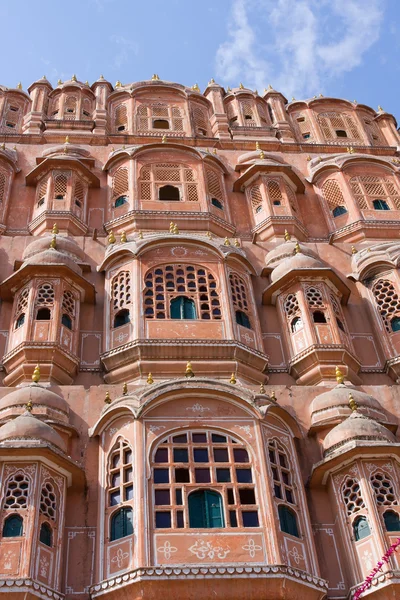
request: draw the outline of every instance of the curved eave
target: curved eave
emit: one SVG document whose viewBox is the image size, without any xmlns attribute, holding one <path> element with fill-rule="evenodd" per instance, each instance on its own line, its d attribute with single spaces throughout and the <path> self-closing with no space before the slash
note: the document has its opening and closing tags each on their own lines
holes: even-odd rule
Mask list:
<svg viewBox="0 0 400 600">
<path fill-rule="evenodd" d="M 96 175 L 94 175 L 90 169 L 78 159 L 71 157 L 66 154 L 65 157 L 50 158 L 46 158 L 30 171 L 26 176 L 26 186 L 35 186 L 41 175 L 46 173 L 53 168 L 69 168 L 78 170 L 89 182 L 92 187 L 100 187 L 100 181 Z"/>
<path fill-rule="evenodd" d="M 11 151 L 15 154 L 15 159 L 10 155 L 9 151 L 0 149 L 0 161 L 3 161 L 10 165 L 14 172 L 16 173 L 20 172 L 21 169 L 17 166 L 17 159 L 16 155 L 15 151 Z"/>
<path fill-rule="evenodd" d="M 28 100 L 30 103 L 31 99 L 28 93 L 21 89 L 17 88 L 8 88 L 9 89 L 3 91 L 6 95 L 11 94 L 15 94 L 23 97 L 24 100 Z"/>
<path fill-rule="evenodd" d="M 289 165 L 278 164 L 264 164 L 260 161 L 248 168 L 235 182 L 233 186 L 233 191 L 237 192 L 239 191 L 243 191 L 248 181 L 253 179 L 258 173 L 284 173 L 292 182 L 295 186 L 298 193 L 304 193 L 305 189 L 304 183 L 302 181 L 296 174 Z"/>
<path fill-rule="evenodd" d="M 281 420 L 288 426 L 293 437 L 300 438 L 304 437 L 298 424 L 295 418 L 284 408 L 275 402 L 272 402 L 266 406 L 263 412 L 265 420 L 270 414 L 276 416 Z"/>
<path fill-rule="evenodd" d="M 28 93 L 31 93 L 36 87 L 41 86 L 45 86 L 49 88 L 51 92 L 53 89 L 53 88 L 50 82 L 46 79 L 42 79 L 34 82 L 27 88 Z"/>
<path fill-rule="evenodd" d="M 103 410 L 93 427 L 89 429 L 89 437 L 95 437 L 101 434 L 108 425 L 117 418 L 122 417 L 130 417 L 133 419 L 137 419 L 137 410 L 128 404 L 129 400 L 129 396 L 127 396 L 122 398 L 125 402 L 121 402 L 121 398 L 118 399 L 114 401 Z"/>
<path fill-rule="evenodd" d="M 27 264 L 19 269 L 0 284 L 0 298 L 11 301 L 15 292 L 28 281 L 37 276 L 54 276 L 55 271 L 58 277 L 64 277 L 73 281 L 80 290 L 82 295 L 82 301 L 92 304 L 95 303 L 95 287 L 83 277 L 64 264 Z"/>
<path fill-rule="evenodd" d="M 322 162 L 314 169 L 312 174 L 307 180 L 313 184 L 324 172 L 339 172 L 344 170 L 353 164 L 360 163 L 375 163 L 395 173 L 400 173 L 400 168 L 382 157 L 359 154 L 355 155 L 349 154 L 339 160 L 339 163 L 335 162 Z"/>
<path fill-rule="evenodd" d="M 311 476 L 309 482 L 309 487 L 314 488 L 324 486 L 327 484 L 329 476 L 335 472 L 341 465 L 349 463 L 357 457 L 377 459 L 381 457 L 387 460 L 388 457 L 393 456 L 400 464 L 400 443 L 387 443 L 383 442 L 373 443 L 369 440 L 349 441 L 334 453 L 328 456 L 321 461 L 313 465 Z"/>
<path fill-rule="evenodd" d="M 307 101 L 307 104 L 309 108 L 316 106 L 325 104 L 329 105 L 336 104 L 342 104 L 348 107 L 353 110 L 357 108 L 358 105 L 346 99 L 339 98 L 325 97 L 318 97 L 316 98 L 312 98 Z"/>
<path fill-rule="evenodd" d="M 103 85 L 107 86 L 110 92 L 112 92 L 114 88 L 113 87 L 111 83 L 104 79 L 98 79 L 100 80 L 96 80 L 90 87 L 90 89 L 94 92 L 97 87 Z"/>
<path fill-rule="evenodd" d="M 307 277 L 329 279 L 334 284 L 336 288 L 341 294 L 341 304 L 347 304 L 350 294 L 350 289 L 340 277 L 330 268 L 308 268 L 306 269 L 294 269 L 285 274 L 285 275 L 265 289 L 262 295 L 262 303 L 265 305 L 274 304 L 277 296 L 287 283 L 297 280 L 302 277 Z"/>
<path fill-rule="evenodd" d="M 270 97 L 279 96 L 283 101 L 286 106 L 288 103 L 288 101 L 286 97 L 280 92 L 276 90 L 272 89 L 267 89 L 267 90 L 261 97 L 266 100 Z"/>
<path fill-rule="evenodd" d="M 381 272 L 387 271 L 389 269 L 394 269 L 398 267 L 398 261 L 395 262 L 390 260 L 389 258 L 380 258 L 376 257 L 375 261 L 372 257 L 371 262 L 359 266 L 358 264 L 355 269 L 355 270 L 347 277 L 356 281 L 361 281 L 367 278 L 375 275 Z"/>
</svg>

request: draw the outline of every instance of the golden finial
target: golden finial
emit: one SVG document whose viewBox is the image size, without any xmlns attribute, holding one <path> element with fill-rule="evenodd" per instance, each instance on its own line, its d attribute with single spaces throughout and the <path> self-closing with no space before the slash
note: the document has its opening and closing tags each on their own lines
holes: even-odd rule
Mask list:
<svg viewBox="0 0 400 600">
<path fill-rule="evenodd" d="M 17 89 L 21 89 L 20 90 L 22 89 L 22 84 L 20 81 L 17 85 Z"/>
<path fill-rule="evenodd" d="M 234 240 L 234 246 L 236 247 L 240 247 L 240 244 L 238 239 L 236 237 Z"/>
<path fill-rule="evenodd" d="M 212 235 L 210 231 L 208 231 L 207 230 L 206 235 L 209 239 L 212 239 Z"/>
<path fill-rule="evenodd" d="M 40 372 L 40 367 L 38 363 L 34 369 L 32 376 L 32 380 L 34 383 L 38 383 L 40 380 L 41 373 Z"/>
<path fill-rule="evenodd" d="M 314 94 L 313 99 L 316 99 L 317 97 L 317 95 L 315 95 Z"/>
<path fill-rule="evenodd" d="M 117 88 L 122 87 L 122 85 L 120 81 L 118 79 L 114 87 Z"/>
<path fill-rule="evenodd" d="M 108 237 L 108 242 L 110 245 L 115 243 L 116 241 L 115 235 L 114 235 L 113 231 L 111 231 Z"/>
<path fill-rule="evenodd" d="M 59 232 L 59 231 L 58 227 L 56 223 L 54 223 L 52 229 L 52 233 L 53 235 L 57 235 Z"/>
<path fill-rule="evenodd" d="M 213 150 L 213 154 L 216 155 L 217 155 L 217 150 L 215 147 Z"/>
<path fill-rule="evenodd" d="M 231 376 L 229 383 L 234 384 L 238 383 L 237 382 L 235 375 L 235 373 L 232 373 Z"/>
<path fill-rule="evenodd" d="M 56 235 L 54 235 L 53 234 L 52 239 L 50 243 L 49 248 L 56 249 Z"/>
<path fill-rule="evenodd" d="M 63 143 L 68 144 L 70 143 L 70 139 L 68 135 L 65 137 L 65 142 Z"/>
<path fill-rule="evenodd" d="M 215 84 L 215 82 L 214 78 L 211 78 L 209 82 L 209 85 Z"/>
<path fill-rule="evenodd" d="M 352 254 L 356 254 L 358 252 L 354 245 L 353 246 L 352 244 L 351 249 Z"/>
<path fill-rule="evenodd" d="M 240 82 L 239 85 L 239 89 L 244 89 L 244 87 L 243 83 Z"/>
<path fill-rule="evenodd" d="M 42 77 L 42 80 L 47 80 L 46 76 L 44 74 Z"/>
<path fill-rule="evenodd" d="M 259 142 L 257 140 L 256 145 L 256 151 L 260 151 L 261 150 Z"/>
<path fill-rule="evenodd" d="M 3 142 L 1 146 L 1 149 L 4 150 L 6 149 L 5 143 Z"/>
<path fill-rule="evenodd" d="M 264 159 L 265 157 L 264 151 L 262 149 L 259 153 L 259 157 L 260 159 Z"/>
<path fill-rule="evenodd" d="M 321 92 L 319 95 L 320 98 L 323 98 L 323 94 Z"/>
<path fill-rule="evenodd" d="M 121 232 L 120 241 L 122 243 L 126 243 L 127 241 L 127 239 L 126 232 L 124 231 Z"/>
<path fill-rule="evenodd" d="M 210 151 L 208 147 L 206 149 L 206 153 L 208 153 L 209 155 Z"/>
<path fill-rule="evenodd" d="M 342 372 L 338 366 L 336 366 L 335 371 L 336 380 L 338 384 L 343 384 L 344 380 L 344 376 Z"/>
<path fill-rule="evenodd" d="M 383 106 L 378 105 L 378 112 L 383 112 L 384 111 L 382 107 Z"/>
<path fill-rule="evenodd" d="M 185 376 L 186 378 L 190 378 L 194 377 L 194 373 L 192 369 L 192 365 L 190 361 L 188 361 L 186 367 L 185 372 Z"/>
<path fill-rule="evenodd" d="M 152 81 L 156 81 L 160 80 L 159 76 L 157 75 L 159 74 L 153 74 L 152 78 L 151 79 Z"/>
<path fill-rule="evenodd" d="M 127 395 L 128 393 L 128 387 L 126 381 L 123 385 L 123 395 Z"/>
<path fill-rule="evenodd" d="M 174 225 L 174 222 L 170 222 L 169 227 L 169 232 L 172 233 L 173 233 L 175 223 Z"/>
<path fill-rule="evenodd" d="M 106 391 L 105 400 L 104 398 L 104 403 L 109 405 L 110 403 L 111 405 L 111 400 L 109 392 L 110 391 Z"/>
<path fill-rule="evenodd" d="M 309 161 L 311 161 L 311 157 L 312 156 L 308 155 L 306 160 Z"/>
<path fill-rule="evenodd" d="M 356 104 L 357 104 L 357 100 L 353 100 L 353 103 Z"/>
<path fill-rule="evenodd" d="M 297 254 L 301 253 L 301 248 L 298 242 L 296 242 L 294 249 L 294 254 Z"/>
<path fill-rule="evenodd" d="M 287 230 L 285 228 L 284 235 L 285 242 L 287 242 L 291 240 L 291 236 Z"/>
<path fill-rule="evenodd" d="M 16 151 L 17 151 L 17 147 L 18 146 L 14 145 L 13 150 Z"/>
<path fill-rule="evenodd" d="M 200 92 L 200 89 L 197 83 L 195 83 L 192 87 L 191 89 L 194 91 Z"/>
<path fill-rule="evenodd" d="M 150 371 L 148 374 L 147 380 L 147 384 L 153 384 L 154 382 L 154 378 L 153 380 L 152 374 Z"/>
<path fill-rule="evenodd" d="M 162 143 L 166 143 L 167 138 L 165 134 L 162 136 Z"/>
<path fill-rule="evenodd" d="M 276 391 L 272 390 L 270 397 L 271 400 L 275 402 L 276 402 L 276 397 L 275 392 Z"/>
<path fill-rule="evenodd" d="M 227 91 L 228 93 L 231 92 L 231 89 L 229 85 L 227 88 Z"/>
<path fill-rule="evenodd" d="M 273 86 L 272 88 L 271 84 L 269 84 L 267 90 L 265 91 L 269 91 L 273 90 Z"/>
<path fill-rule="evenodd" d="M 57 84 L 58 85 L 62 85 L 62 83 L 63 83 L 61 79 L 58 79 Z"/>
<path fill-rule="evenodd" d="M 99 80 L 105 80 L 104 76 L 103 75 L 102 73 L 99 78 Z"/>
<path fill-rule="evenodd" d="M 231 245 L 230 241 L 228 237 L 225 237 L 224 244 L 222 245 L 226 246 L 230 246 Z"/>
<path fill-rule="evenodd" d="M 261 394 L 265 394 L 265 388 L 263 383 L 261 383 L 260 386 L 259 393 Z"/>
<path fill-rule="evenodd" d="M 29 400 L 25 406 L 26 411 L 30 413 L 31 413 L 33 408 L 33 404 L 31 399 L 29 399 Z"/>
<path fill-rule="evenodd" d="M 87 79 L 85 82 L 85 86 L 86 84 L 89 88 L 89 83 Z"/>
<path fill-rule="evenodd" d="M 77 80 L 77 78 L 75 74 L 74 73 L 71 79 L 71 81 L 72 81 L 76 82 Z"/>
<path fill-rule="evenodd" d="M 139 231 L 138 233 L 138 237 L 139 239 L 143 239 L 143 235 L 142 231 Z"/>
<path fill-rule="evenodd" d="M 351 391 L 348 398 L 350 400 L 348 401 L 350 408 L 352 411 L 353 412 L 357 410 L 358 409 L 358 405 L 353 396 L 352 395 Z"/>
<path fill-rule="evenodd" d="M 124 146 L 123 144 L 122 149 L 125 150 L 126 148 L 125 144 Z"/>
<path fill-rule="evenodd" d="M 293 95 L 292 97 L 292 101 L 295 101 L 296 99 Z"/>
<path fill-rule="evenodd" d="M 177 225 L 178 224 L 175 224 L 173 230 L 173 232 L 171 233 L 175 234 L 179 234 L 179 229 Z"/>
<path fill-rule="evenodd" d="M 353 147 L 347 147 L 347 152 L 351 154 L 353 154 L 355 152 Z"/>
</svg>

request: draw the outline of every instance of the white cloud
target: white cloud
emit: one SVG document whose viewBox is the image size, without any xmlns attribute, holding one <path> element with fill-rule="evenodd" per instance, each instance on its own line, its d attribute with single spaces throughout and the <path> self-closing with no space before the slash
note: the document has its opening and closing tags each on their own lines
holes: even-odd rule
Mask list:
<svg viewBox="0 0 400 600">
<path fill-rule="evenodd" d="M 270 83 L 277 89 L 290 96 L 307 97 L 323 91 L 323 83 L 353 69 L 361 64 L 365 52 L 378 40 L 383 16 L 382 0 L 234 0 L 228 28 L 228 40 L 219 46 L 216 56 L 216 73 L 223 83 L 233 86 L 242 81 L 247 86 L 261 90 Z"/>
<path fill-rule="evenodd" d="M 113 68 L 118 69 L 129 60 L 132 55 L 137 55 L 139 51 L 138 43 L 127 39 L 122 36 L 118 35 L 113 35 L 110 37 L 110 41 L 117 45 L 118 50 L 114 56 L 113 61 Z"/>
</svg>

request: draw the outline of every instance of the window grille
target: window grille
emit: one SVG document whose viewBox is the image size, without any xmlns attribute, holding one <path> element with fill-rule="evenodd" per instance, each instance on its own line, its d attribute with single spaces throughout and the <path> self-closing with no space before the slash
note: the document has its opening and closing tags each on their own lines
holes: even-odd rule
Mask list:
<svg viewBox="0 0 400 600">
<path fill-rule="evenodd" d="M 240 102 L 243 118 L 243 122 L 244 126 L 257 126 L 257 124 L 254 113 L 254 109 L 252 103 L 244 100 Z"/>
<path fill-rule="evenodd" d="M 300 309 L 299 304 L 297 298 L 295 294 L 289 294 L 285 299 L 283 304 L 283 308 L 287 318 L 289 320 L 293 317 L 299 315 L 300 313 Z"/>
<path fill-rule="evenodd" d="M 2 170 L 0 170 L 0 205 L 5 199 L 6 185 L 7 181 L 7 177 L 6 173 Z"/>
<path fill-rule="evenodd" d="M 84 98 L 82 102 L 82 120 L 90 120 L 92 117 L 92 103 L 90 99 L 88 98 Z"/>
<path fill-rule="evenodd" d="M 53 287 L 50 283 L 43 283 L 38 290 L 36 300 L 36 305 L 48 306 L 52 306 L 54 303 L 55 295 Z"/>
<path fill-rule="evenodd" d="M 313 138 L 311 127 L 307 117 L 301 113 L 295 113 L 293 116 L 295 123 L 300 134 L 300 138 L 308 142 L 312 140 Z"/>
<path fill-rule="evenodd" d="M 49 524 L 47 523 L 42 523 L 40 530 L 39 538 L 40 542 L 44 544 L 49 547 L 52 547 L 52 530 Z"/>
<path fill-rule="evenodd" d="M 40 513 L 54 521 L 56 518 L 56 512 L 57 506 L 56 499 L 56 495 L 54 487 L 48 480 L 44 485 L 41 491 L 40 506 Z"/>
<path fill-rule="evenodd" d="M 241 442 L 227 435 L 211 431 L 181 431 L 181 432 L 163 439 L 154 451 L 152 459 L 152 475 L 154 507 L 154 524 L 156 528 L 195 528 L 224 527 L 259 527 L 259 508 L 256 495 L 254 474 L 247 449 Z M 209 508 L 208 517 L 198 513 Z"/>
<path fill-rule="evenodd" d="M 5 487 L 6 491 L 4 499 L 3 508 L 4 510 L 23 509 L 28 507 L 28 499 L 30 483 L 28 477 L 22 473 L 16 473 L 7 480 Z"/>
<path fill-rule="evenodd" d="M 198 318 L 205 320 L 221 320 L 220 302 L 215 277 L 209 270 L 197 265 L 175 264 L 155 267 L 146 273 L 145 279 L 144 306 L 145 317 L 149 319 L 155 318 L 160 319 L 171 319 L 171 301 L 178 297 L 185 296 L 194 301 Z"/>
<path fill-rule="evenodd" d="M 372 290 L 381 316 L 387 332 L 392 333 L 391 321 L 400 316 L 400 304 L 399 297 L 393 284 L 387 280 L 380 280 L 374 285 Z"/>
<path fill-rule="evenodd" d="M 76 178 L 74 190 L 74 195 L 75 203 L 80 207 L 82 207 L 84 202 L 85 196 L 85 188 L 81 180 Z"/>
<path fill-rule="evenodd" d="M 322 188 L 322 192 L 325 199 L 328 204 L 329 209 L 333 211 L 337 207 L 342 206 L 346 207 L 346 203 L 343 196 L 339 183 L 333 179 L 329 179 L 323 184 Z"/>
<path fill-rule="evenodd" d="M 23 312 L 27 310 L 29 295 L 29 289 L 28 287 L 23 290 L 20 293 L 18 297 L 16 308 L 16 314 L 18 315 Z"/>
<path fill-rule="evenodd" d="M 129 307 L 131 303 L 131 274 L 127 271 L 122 271 L 115 276 L 112 280 L 111 287 L 112 303 L 112 307 L 113 313 L 115 313 L 122 309 Z"/>
<path fill-rule="evenodd" d="M 3 119 L 1 128 L 4 133 L 11 130 L 18 131 L 20 127 L 21 120 L 23 113 L 22 105 L 18 104 L 14 100 L 10 101 L 6 101 L 5 109 L 3 113 Z"/>
<path fill-rule="evenodd" d="M 362 141 L 362 138 L 353 117 L 344 113 L 339 113 L 331 112 L 329 113 L 323 113 L 318 116 L 318 121 L 324 136 L 327 141 L 333 141 L 343 137 L 347 140 L 356 141 Z M 337 134 L 344 131 L 345 135 Z"/>
<path fill-rule="evenodd" d="M 117 506 L 133 500 L 133 477 L 132 454 L 132 449 L 126 440 L 119 438 L 110 453 L 108 465 L 108 506 Z"/>
<path fill-rule="evenodd" d="M 355 198 L 362 210 L 373 209 L 373 202 L 376 200 L 381 200 L 387 203 L 390 208 L 394 208 L 396 210 L 400 210 L 400 194 L 394 182 L 391 178 L 387 178 L 372 176 L 358 176 L 350 179 L 350 184 Z"/>
<path fill-rule="evenodd" d="M 358 480 L 354 478 L 347 478 L 342 487 L 342 498 L 346 507 L 346 511 L 348 516 L 350 516 L 360 510 L 365 508 L 365 504 L 361 494 L 360 486 Z"/>
<path fill-rule="evenodd" d="M 224 202 L 224 198 L 223 189 L 221 183 L 221 177 L 218 173 L 211 169 L 206 168 L 206 172 L 207 188 L 209 196 L 219 201 L 223 207 Z"/>
<path fill-rule="evenodd" d="M 67 290 L 68 291 L 64 291 L 63 295 L 62 304 L 62 312 L 67 313 L 70 317 L 74 318 L 75 316 L 75 300 L 74 296 L 71 291 Z"/>
<path fill-rule="evenodd" d="M 13 514 L 6 518 L 4 522 L 2 534 L 2 538 L 15 537 L 21 537 L 23 534 L 23 518 L 17 514 Z"/>
<path fill-rule="evenodd" d="M 68 96 L 65 101 L 64 108 L 64 119 L 67 120 L 75 120 L 77 115 L 76 116 L 77 98 L 74 96 Z"/>
<path fill-rule="evenodd" d="M 142 201 L 151 200 L 158 200 L 159 196 L 159 189 L 168 185 L 179 187 L 182 191 L 181 197 L 183 201 L 191 201 L 198 202 L 198 185 L 196 181 L 196 174 L 194 170 L 182 164 L 163 163 L 161 164 L 147 165 L 141 168 L 139 181 L 140 187 L 140 196 Z"/>
<path fill-rule="evenodd" d="M 69 172 L 58 172 L 56 171 L 53 176 L 54 182 L 54 199 L 64 199 L 66 195 L 67 191 L 67 187 L 68 181 L 70 174 Z"/>
<path fill-rule="evenodd" d="M 263 200 L 261 192 L 260 187 L 259 185 L 254 185 L 250 190 L 250 195 L 252 208 L 254 213 L 256 214 L 260 213 L 263 209 Z"/>
<path fill-rule="evenodd" d="M 308 304 L 310 308 L 320 308 L 325 306 L 322 295 L 322 292 L 316 287 L 308 287 L 306 290 L 306 297 Z"/>
<path fill-rule="evenodd" d="M 279 204 L 283 203 L 283 198 L 279 183 L 276 181 L 268 181 L 267 186 L 267 193 L 272 205 L 279 203 Z"/>
<path fill-rule="evenodd" d="M 378 472 L 371 476 L 371 484 L 375 494 L 376 500 L 378 506 L 387 506 L 398 505 L 398 501 L 395 494 L 393 483 L 389 477 L 389 476 L 384 473 Z"/>
<path fill-rule="evenodd" d="M 207 136 L 209 132 L 209 128 L 208 115 L 206 110 L 202 107 L 196 105 L 192 105 L 192 111 L 193 119 L 195 126 L 195 131 L 196 135 Z"/>
<path fill-rule="evenodd" d="M 289 460 L 286 452 L 283 446 L 275 439 L 271 439 L 268 443 L 268 452 L 269 460 L 272 476 L 272 482 L 275 498 L 293 505 L 296 505 L 291 470 Z"/>
<path fill-rule="evenodd" d="M 230 283 L 231 295 L 233 305 L 235 312 L 242 312 L 246 315 L 250 326 L 251 322 L 251 313 L 250 304 L 248 298 L 248 291 L 247 286 L 244 279 L 236 273 L 230 273 L 229 279 Z"/>
<path fill-rule="evenodd" d="M 147 105 L 143 104 L 138 106 L 137 111 L 137 127 L 139 131 L 154 131 L 160 129 L 168 129 L 175 132 L 184 132 L 184 116 L 183 109 L 177 106 L 172 106 L 162 103 L 155 103 L 157 104 Z M 156 121 L 165 121 L 165 127 L 157 126 Z"/>
<path fill-rule="evenodd" d="M 113 205 L 116 200 L 122 196 L 129 195 L 128 169 L 125 167 L 119 167 L 115 172 L 112 179 L 112 199 Z"/>
<path fill-rule="evenodd" d="M 364 122 L 368 137 L 372 145 L 387 145 L 383 138 L 379 125 L 374 121 L 369 119 L 365 119 Z"/>
<path fill-rule="evenodd" d="M 128 119 L 127 108 L 126 104 L 121 104 L 116 107 L 115 112 L 115 128 L 116 132 L 127 131 L 128 127 Z"/>
</svg>

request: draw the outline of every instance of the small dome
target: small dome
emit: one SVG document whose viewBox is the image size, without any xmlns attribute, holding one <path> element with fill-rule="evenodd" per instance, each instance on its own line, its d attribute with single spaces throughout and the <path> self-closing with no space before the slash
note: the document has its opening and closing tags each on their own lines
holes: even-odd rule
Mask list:
<svg viewBox="0 0 400 600">
<path fill-rule="evenodd" d="M 30 412 L 25 412 L 25 413 L 10 421 L 1 427 L 0 428 L 0 444 L 7 441 L 16 440 L 33 440 L 43 442 L 47 442 L 55 446 L 64 452 L 66 452 L 66 445 L 58 433 L 50 426 L 29 413 Z"/>
<path fill-rule="evenodd" d="M 271 281 L 274 282 L 280 279 L 289 272 L 300 269 L 313 269 L 324 268 L 325 266 L 322 261 L 317 258 L 304 254 L 300 252 L 289 257 L 284 260 L 272 271 L 271 276 Z"/>
<path fill-rule="evenodd" d="M 24 261 L 22 267 L 29 265 L 64 265 L 69 267 L 70 269 L 79 274 L 82 274 L 82 270 L 76 263 L 76 262 L 67 255 L 52 248 L 50 248 L 37 254 Z"/>
<path fill-rule="evenodd" d="M 379 442 L 390 443 L 396 443 L 396 437 L 387 428 L 376 421 L 355 410 L 350 416 L 331 430 L 324 439 L 323 446 L 325 455 L 333 453 L 341 447 L 349 442 L 359 440 L 363 440 L 375 445 Z"/>
<path fill-rule="evenodd" d="M 291 240 L 280 244 L 277 246 L 268 253 L 265 260 L 267 266 L 274 268 L 281 262 L 287 258 L 291 258 L 295 256 L 295 251 L 297 240 Z M 299 254 L 303 256 L 308 256 L 313 258 L 318 259 L 317 253 L 307 246 L 301 243 L 299 243 L 300 250 Z"/>
<path fill-rule="evenodd" d="M 57 252 L 70 256 L 71 259 L 77 261 L 83 261 L 85 257 L 85 253 L 73 239 L 61 235 L 57 235 L 56 240 L 56 248 Z M 34 241 L 27 246 L 23 254 L 23 259 L 24 261 L 42 252 L 50 249 L 50 245 L 53 236 L 49 234 L 34 240 Z"/>
<path fill-rule="evenodd" d="M 0 411 L 15 406 L 24 406 L 30 401 L 35 405 L 41 405 L 58 410 L 68 415 L 69 413 L 69 407 L 66 401 L 60 396 L 44 387 L 37 384 L 33 384 L 16 390 L 3 397 L 0 401 Z"/>
<path fill-rule="evenodd" d="M 332 420 L 349 416 L 351 413 L 351 409 L 349 405 L 349 394 L 351 394 L 358 407 L 359 411 L 365 415 L 376 419 L 381 422 L 388 420 L 379 402 L 367 393 L 350 388 L 343 384 L 340 384 L 331 390 L 315 397 L 311 405 L 311 422 L 313 426 L 326 423 Z"/>
</svg>

